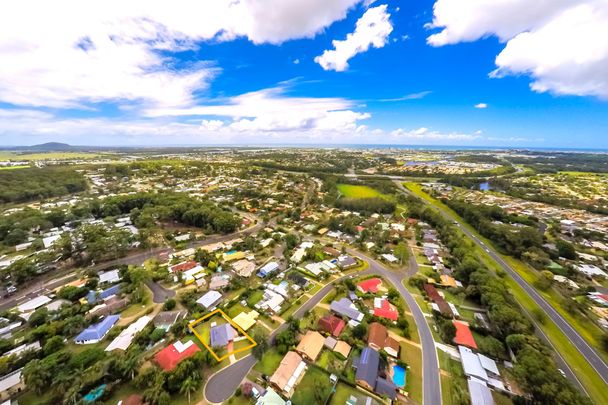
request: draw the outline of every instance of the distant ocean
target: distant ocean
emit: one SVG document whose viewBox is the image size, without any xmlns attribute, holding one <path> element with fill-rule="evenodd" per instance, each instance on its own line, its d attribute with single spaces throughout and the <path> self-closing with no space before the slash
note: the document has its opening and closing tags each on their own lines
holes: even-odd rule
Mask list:
<svg viewBox="0 0 608 405">
<path fill-rule="evenodd" d="M 471 150 L 482 151 L 532 151 L 586 153 L 608 153 L 608 148 L 571 148 L 557 147 L 553 148 L 549 147 L 519 147 L 497 146 L 475 146 L 453 145 L 414 145 L 392 144 L 291 144 L 245 144 L 241 145 L 212 145 L 215 147 L 236 147 L 253 148 L 257 147 L 262 148 L 334 148 L 357 149 L 391 149 L 414 150 L 456 151 L 467 151 Z M 198 147 L 208 147 L 202 145 Z"/>
</svg>

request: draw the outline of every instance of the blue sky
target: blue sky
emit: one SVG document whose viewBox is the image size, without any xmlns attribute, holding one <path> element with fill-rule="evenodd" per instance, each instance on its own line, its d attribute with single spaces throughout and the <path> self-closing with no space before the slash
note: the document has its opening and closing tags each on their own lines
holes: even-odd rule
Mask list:
<svg viewBox="0 0 608 405">
<path fill-rule="evenodd" d="M 59 1 L 52 7 L 36 1 L 1 5 L 0 27 L 0 144 L 19 145 L 55 141 L 84 145 L 309 144 L 345 144 L 470 145 L 528 147 L 608 148 L 608 6 L 601 0 L 583 0 L 579 2 L 539 0 L 533 7 L 522 0 L 508 0 L 495 5 L 482 0 L 367 1 L 349 0 L 251 0 L 206 2 L 183 0 L 176 3 L 135 1 L 128 10 L 113 1 L 92 2 L 86 7 L 72 0 Z M 32 7 L 42 8 L 39 17 L 29 15 Z"/>
</svg>

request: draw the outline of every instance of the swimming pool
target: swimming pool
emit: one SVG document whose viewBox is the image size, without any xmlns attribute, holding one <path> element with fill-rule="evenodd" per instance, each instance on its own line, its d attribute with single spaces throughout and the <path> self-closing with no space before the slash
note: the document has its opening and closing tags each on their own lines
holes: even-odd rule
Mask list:
<svg viewBox="0 0 608 405">
<path fill-rule="evenodd" d="M 393 382 L 400 388 L 404 388 L 406 383 L 406 372 L 404 368 L 400 366 L 393 366 Z"/>
</svg>

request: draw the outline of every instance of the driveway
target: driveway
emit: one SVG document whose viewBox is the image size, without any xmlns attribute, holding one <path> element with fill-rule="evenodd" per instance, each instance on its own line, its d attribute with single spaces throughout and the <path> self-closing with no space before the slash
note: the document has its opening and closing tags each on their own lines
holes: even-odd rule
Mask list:
<svg viewBox="0 0 608 405">
<path fill-rule="evenodd" d="M 146 282 L 146 284 L 153 294 L 153 303 L 164 303 L 168 299 L 173 297 L 177 294 L 174 290 L 168 289 L 162 286 L 155 281 L 150 280 Z"/>
</svg>

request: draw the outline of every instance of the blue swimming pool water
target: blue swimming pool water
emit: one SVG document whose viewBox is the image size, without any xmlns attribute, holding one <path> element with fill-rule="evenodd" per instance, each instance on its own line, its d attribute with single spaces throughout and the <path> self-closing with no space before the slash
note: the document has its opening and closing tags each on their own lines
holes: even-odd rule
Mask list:
<svg viewBox="0 0 608 405">
<path fill-rule="evenodd" d="M 405 387 L 406 379 L 406 373 L 405 369 L 400 366 L 393 366 L 393 381 L 399 388 L 403 388 Z"/>
</svg>

